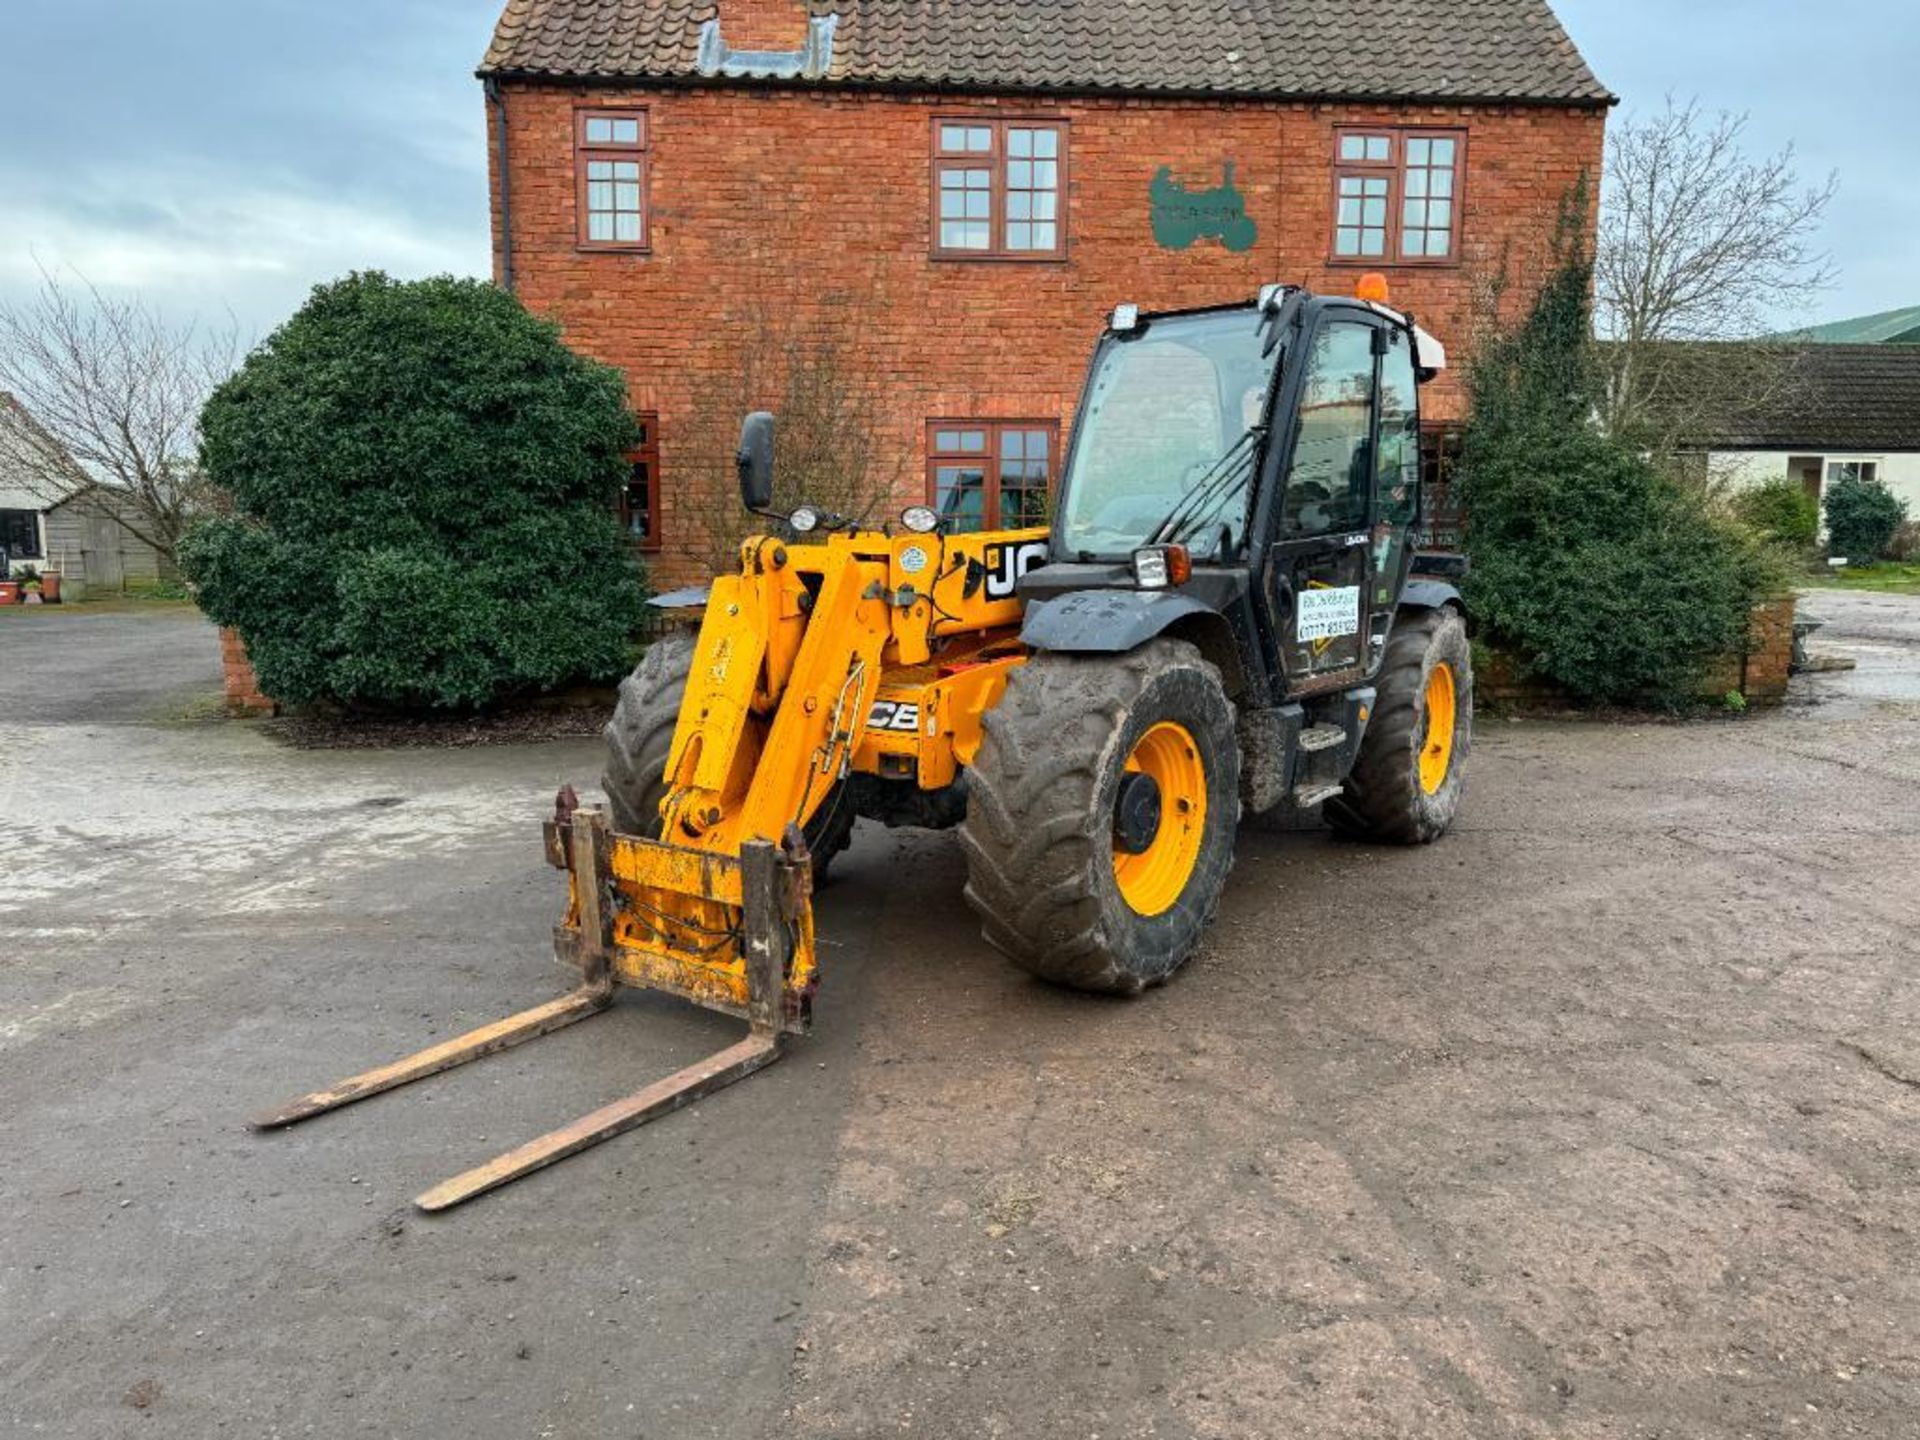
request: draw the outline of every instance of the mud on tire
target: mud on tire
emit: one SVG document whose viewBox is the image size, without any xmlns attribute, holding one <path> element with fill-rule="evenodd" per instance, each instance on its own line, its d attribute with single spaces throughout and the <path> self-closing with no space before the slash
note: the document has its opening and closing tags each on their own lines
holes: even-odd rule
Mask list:
<svg viewBox="0 0 1920 1440">
<path fill-rule="evenodd" d="M 1324 818 L 1337 831 L 1358 838 L 1401 844 L 1424 844 L 1439 838 L 1452 822 L 1460 801 L 1465 760 L 1471 743 L 1473 708 L 1471 655 L 1464 621 L 1456 609 L 1405 611 L 1397 618 L 1380 675 L 1374 713 L 1343 794 L 1325 803 Z M 1431 794 L 1422 783 L 1420 759 L 1427 737 L 1428 680 L 1439 665 L 1450 666 L 1454 682 L 1455 714 L 1450 758 L 1444 779 Z"/>
<path fill-rule="evenodd" d="M 1162 638 L 1122 656 L 1037 655 L 1011 673 L 1003 701 L 986 715 L 984 740 L 969 772 L 968 813 L 959 833 L 968 864 L 967 898 L 980 917 L 985 938 L 1024 969 L 1045 980 L 1078 989 L 1130 995 L 1167 979 L 1191 954 L 1216 908 L 1232 859 L 1240 806 L 1234 714 L 1217 670 L 1190 643 Z M 1205 805 L 1199 854 L 1177 900 L 1161 914 L 1140 915 L 1121 896 L 1113 865 L 1113 825 L 1117 790 L 1128 757 L 1145 732 L 1168 721 L 1186 729 L 1204 767 Z"/>
<path fill-rule="evenodd" d="M 603 732 L 608 748 L 602 782 L 616 831 L 656 839 L 660 832 L 659 805 L 666 791 L 665 770 L 695 650 L 695 636 L 674 632 L 652 643 L 631 675 L 621 682 L 615 713 Z M 806 829 L 816 883 L 824 881 L 832 860 L 848 846 L 855 817 L 842 789 L 829 796 Z"/>
</svg>

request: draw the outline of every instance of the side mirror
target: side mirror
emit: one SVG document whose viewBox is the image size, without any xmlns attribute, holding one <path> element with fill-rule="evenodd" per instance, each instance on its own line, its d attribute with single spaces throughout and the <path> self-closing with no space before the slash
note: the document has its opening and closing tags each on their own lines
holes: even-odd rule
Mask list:
<svg viewBox="0 0 1920 1440">
<path fill-rule="evenodd" d="M 739 448 L 736 459 L 742 500 L 747 511 L 764 514 L 770 507 L 773 494 L 773 465 L 775 421 L 771 413 L 762 411 L 748 414 L 743 421 Z"/>
</svg>

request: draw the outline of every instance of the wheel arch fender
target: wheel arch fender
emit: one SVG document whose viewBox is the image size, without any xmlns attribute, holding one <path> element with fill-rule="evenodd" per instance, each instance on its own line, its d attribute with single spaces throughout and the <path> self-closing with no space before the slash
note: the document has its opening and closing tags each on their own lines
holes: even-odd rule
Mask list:
<svg viewBox="0 0 1920 1440">
<path fill-rule="evenodd" d="M 1096 589 L 1075 592 L 1028 604 L 1020 636 L 1023 643 L 1036 650 L 1070 654 L 1125 654 L 1161 634 L 1190 642 L 1221 671 L 1223 685 L 1230 696 L 1245 688 L 1240 654 L 1227 618 L 1214 608 L 1189 595 L 1167 590 Z"/>
<path fill-rule="evenodd" d="M 1409 579 L 1404 589 L 1398 607 L 1401 611 L 1455 609 L 1465 618 L 1469 618 L 1466 604 L 1457 587 L 1448 581 L 1424 577 Z"/>
</svg>

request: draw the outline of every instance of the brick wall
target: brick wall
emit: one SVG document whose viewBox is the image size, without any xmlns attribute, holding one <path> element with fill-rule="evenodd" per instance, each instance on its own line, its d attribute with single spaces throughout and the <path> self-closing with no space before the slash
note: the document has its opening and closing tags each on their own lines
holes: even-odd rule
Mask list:
<svg viewBox="0 0 1920 1440">
<path fill-rule="evenodd" d="M 1711 704 L 1721 702 L 1730 692 L 1739 692 L 1750 706 L 1768 707 L 1785 701 L 1791 671 L 1793 631 L 1797 600 L 1791 595 L 1759 603 L 1752 611 L 1746 652 L 1722 657 L 1707 669 L 1700 687 L 1700 700 Z M 1498 651 L 1481 655 L 1474 676 L 1476 697 L 1485 704 L 1524 710 L 1557 710 L 1577 708 L 1566 692 L 1547 680 L 1524 676 L 1512 657 Z"/>
<path fill-rule="evenodd" d="M 1544 107 L 1451 107 L 925 97 L 768 89 L 591 89 L 510 85 L 503 90 L 509 133 L 514 282 L 526 304 L 563 322 L 571 344 L 628 372 L 635 408 L 659 413 L 664 551 L 656 570 L 664 582 L 692 571 L 685 510 L 692 486 L 716 484 L 721 457 L 694 435 L 703 387 L 737 369 L 765 310 L 824 316 L 847 332 L 863 377 L 879 394 L 901 500 L 925 492 L 925 422 L 931 418 L 1057 420 L 1065 437 L 1088 354 L 1110 306 L 1125 299 L 1153 309 L 1237 299 L 1276 279 L 1346 294 L 1366 268 L 1386 269 L 1396 301 L 1463 356 L 1478 282 L 1505 266 L 1514 308 L 1530 299 L 1564 194 L 1600 164 L 1605 111 Z M 931 120 L 949 114 L 1063 119 L 1068 126 L 1066 260 L 1045 262 L 931 258 Z M 1352 122 L 1465 127 L 1460 264 L 1443 267 L 1333 265 L 1331 255 L 1334 129 Z M 647 105 L 650 130 L 651 253 L 584 252 L 578 248 L 572 132 L 578 105 Z M 1235 254 L 1208 238 L 1181 252 L 1159 248 L 1150 232 L 1149 185 L 1162 164 L 1191 190 L 1218 185 L 1227 160 L 1259 233 L 1251 250 Z M 1427 392 L 1431 417 L 1459 416 L 1464 394 L 1457 370 Z M 751 39 L 782 27 L 782 5 L 764 0 Z"/>
<path fill-rule="evenodd" d="M 232 629 L 222 628 L 219 632 L 222 654 L 225 700 L 228 713 L 238 716 L 257 716 L 275 714 L 276 703 L 260 691 L 259 684 L 241 637 Z"/>
</svg>

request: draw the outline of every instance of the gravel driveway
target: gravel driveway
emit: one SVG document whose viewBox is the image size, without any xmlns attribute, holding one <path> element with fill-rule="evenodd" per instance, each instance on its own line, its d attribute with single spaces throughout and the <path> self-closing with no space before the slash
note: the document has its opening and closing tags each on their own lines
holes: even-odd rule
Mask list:
<svg viewBox="0 0 1920 1440">
<path fill-rule="evenodd" d="M 598 757 L 588 742 L 441 752 L 292 752 L 245 724 L 37 724 L 0 712 L 0 1432 L 68 1436 L 1162 1437 L 1912 1436 L 1920 1402 L 1920 892 L 1920 602 L 1846 599 L 1819 643 L 1863 660 L 1774 715 L 1683 725 L 1484 723 L 1457 832 L 1423 851 L 1371 850 L 1317 835 L 1248 835 L 1209 946 L 1177 983 L 1130 1004 L 1057 993 L 1023 979 L 974 938 L 952 837 L 863 830 L 818 907 L 827 975 L 816 1035 L 767 1075 L 439 1219 L 414 1216 L 405 1200 L 428 1183 L 659 1076 L 732 1036 L 731 1024 L 646 997 L 568 1033 L 279 1136 L 254 1137 L 241 1118 L 266 1104 L 558 991 L 545 940 L 560 900 L 536 827 L 561 779 L 589 787 Z M 9 690 L 57 694 L 69 647 L 20 652 L 4 624 Z M 197 640 L 145 649 L 157 694 L 206 682 Z"/>
</svg>

